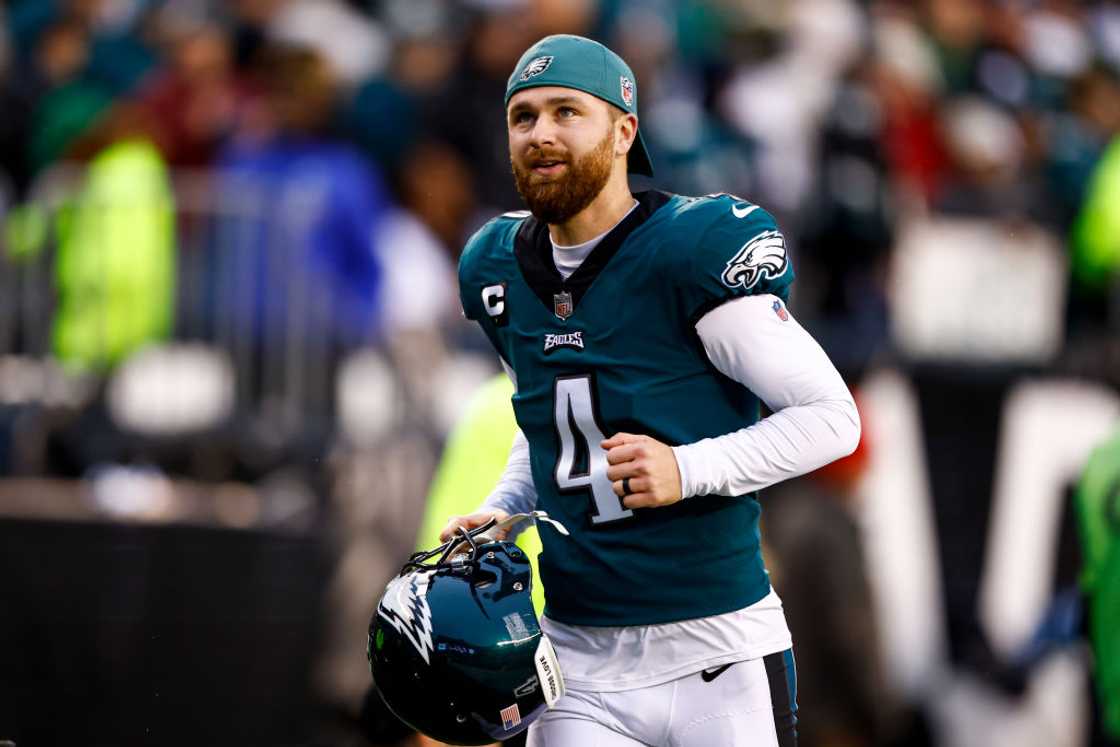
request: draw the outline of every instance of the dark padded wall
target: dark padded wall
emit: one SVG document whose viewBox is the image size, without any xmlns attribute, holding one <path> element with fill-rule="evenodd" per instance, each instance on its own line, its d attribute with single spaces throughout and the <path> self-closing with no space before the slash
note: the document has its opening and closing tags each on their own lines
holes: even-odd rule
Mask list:
<svg viewBox="0 0 1120 747">
<path fill-rule="evenodd" d="M 51 745 L 306 744 L 312 729 L 311 666 L 316 649 L 326 566 L 320 546 L 311 539 L 253 532 L 184 527 L 0 520 L 0 739 L 14 739 L 20 747 Z"/>
</svg>

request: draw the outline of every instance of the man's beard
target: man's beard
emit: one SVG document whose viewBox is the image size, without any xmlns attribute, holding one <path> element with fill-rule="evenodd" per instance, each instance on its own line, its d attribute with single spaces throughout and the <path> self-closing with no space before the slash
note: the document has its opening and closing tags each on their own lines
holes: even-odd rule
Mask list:
<svg viewBox="0 0 1120 747">
<path fill-rule="evenodd" d="M 562 224 L 586 208 L 600 193 L 610 177 L 613 159 L 613 132 L 609 129 L 607 134 L 592 151 L 575 161 L 568 161 L 566 172 L 561 177 L 542 182 L 530 169 L 526 169 L 511 159 L 516 188 L 531 212 L 537 219 L 548 224 Z"/>
</svg>

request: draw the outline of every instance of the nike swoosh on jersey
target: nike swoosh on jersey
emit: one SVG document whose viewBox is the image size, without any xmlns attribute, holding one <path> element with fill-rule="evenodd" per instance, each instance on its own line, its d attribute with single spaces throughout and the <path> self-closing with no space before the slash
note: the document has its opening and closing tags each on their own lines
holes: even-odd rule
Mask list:
<svg viewBox="0 0 1120 747">
<path fill-rule="evenodd" d="M 732 207 L 732 211 L 736 218 L 744 218 L 759 207 L 756 204 L 748 207 L 742 208 L 735 206 Z"/>
<path fill-rule="evenodd" d="M 725 671 L 733 665 L 730 663 L 713 669 L 707 670 L 702 670 L 700 674 L 703 681 L 706 682 L 711 682 Z"/>
</svg>

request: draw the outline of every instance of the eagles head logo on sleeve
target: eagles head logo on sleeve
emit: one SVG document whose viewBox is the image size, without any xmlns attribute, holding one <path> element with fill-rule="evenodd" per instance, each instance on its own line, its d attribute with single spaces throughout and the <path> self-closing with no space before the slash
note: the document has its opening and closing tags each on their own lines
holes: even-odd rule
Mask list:
<svg viewBox="0 0 1120 747">
<path fill-rule="evenodd" d="M 779 230 L 764 231 L 748 241 L 728 263 L 722 277 L 723 283 L 729 287 L 741 286 L 749 290 L 764 278 L 772 279 L 779 277 L 785 272 L 787 265 L 787 256 L 783 237 Z"/>
</svg>

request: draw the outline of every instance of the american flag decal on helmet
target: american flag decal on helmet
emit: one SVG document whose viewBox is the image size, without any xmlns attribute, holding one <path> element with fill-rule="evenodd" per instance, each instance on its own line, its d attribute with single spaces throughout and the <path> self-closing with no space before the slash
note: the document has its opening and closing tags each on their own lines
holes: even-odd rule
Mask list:
<svg viewBox="0 0 1120 747">
<path fill-rule="evenodd" d="M 518 705 L 516 703 L 501 710 L 500 713 L 504 729 L 511 729 L 519 725 L 522 720 L 520 714 Z"/>
</svg>

